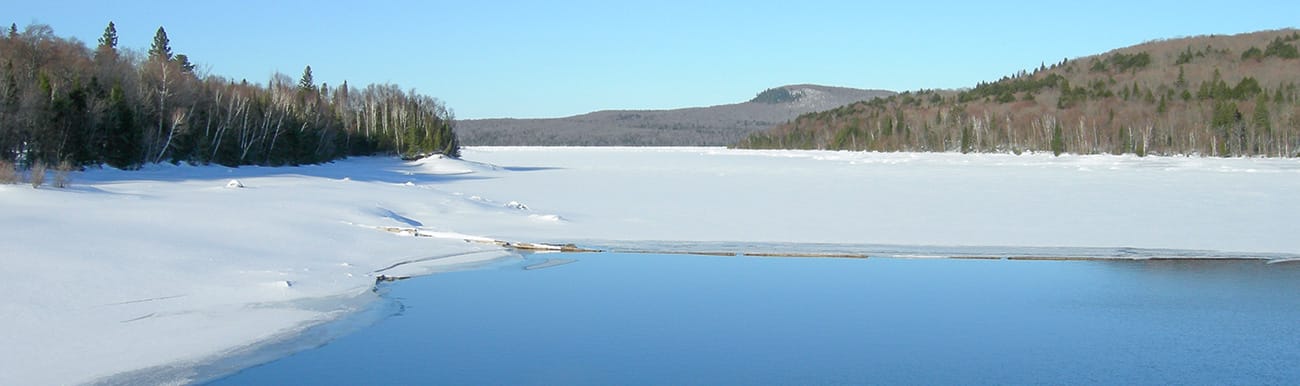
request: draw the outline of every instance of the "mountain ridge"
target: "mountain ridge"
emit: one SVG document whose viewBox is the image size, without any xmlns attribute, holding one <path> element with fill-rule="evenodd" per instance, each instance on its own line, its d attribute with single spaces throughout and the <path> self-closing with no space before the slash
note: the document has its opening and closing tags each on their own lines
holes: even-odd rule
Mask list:
<svg viewBox="0 0 1300 386">
<path fill-rule="evenodd" d="M 886 90 L 874 90 L 806 84 L 794 84 L 767 89 L 748 101 L 714 106 L 655 110 L 602 110 L 561 118 L 501 118 L 461 120 L 457 122 L 457 134 L 462 144 L 510 146 L 515 145 L 550 146 L 721 146 L 734 144 L 752 133 L 778 125 L 805 113 L 824 110 L 851 103 L 895 94 Z M 780 94 L 785 96 L 769 101 L 760 100 L 764 93 Z"/>
</svg>

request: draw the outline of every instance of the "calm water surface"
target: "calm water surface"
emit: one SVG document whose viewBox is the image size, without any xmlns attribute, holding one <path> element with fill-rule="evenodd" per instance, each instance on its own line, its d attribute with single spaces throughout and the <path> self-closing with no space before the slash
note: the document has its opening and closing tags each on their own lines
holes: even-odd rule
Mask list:
<svg viewBox="0 0 1300 386">
<path fill-rule="evenodd" d="M 393 283 L 388 297 L 404 306 L 400 314 L 323 346 L 236 374 L 213 384 L 903 384 L 1294 384 L 1300 381 L 1300 263 L 1160 261 L 1077 262 L 931 259 L 828 259 L 619 254 L 576 255 L 578 262 L 539 270 L 522 270 L 521 266 L 438 275 Z"/>
</svg>

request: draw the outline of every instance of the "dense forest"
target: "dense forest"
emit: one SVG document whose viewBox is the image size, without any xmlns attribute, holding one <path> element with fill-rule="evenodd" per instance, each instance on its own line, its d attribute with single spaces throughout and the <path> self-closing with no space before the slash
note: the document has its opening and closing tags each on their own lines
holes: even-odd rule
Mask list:
<svg viewBox="0 0 1300 386">
<path fill-rule="evenodd" d="M 809 114 L 741 141 L 738 147 L 864 150 L 880 151 L 1041 152 L 1091 154 L 1097 153 L 1179 155 L 1296 157 L 1300 151 L 1300 90 L 1296 84 L 1300 77 L 1300 33 L 1292 29 L 1227 36 L 1206 36 L 1149 42 L 1099 55 L 1065 60 L 962 90 L 919 90 Z"/>
<path fill-rule="evenodd" d="M 149 50 L 143 54 L 118 48 L 116 26 L 110 22 L 93 50 L 78 40 L 59 38 L 48 25 L 33 24 L 20 31 L 15 24 L 0 34 L 0 165 L 10 170 L 63 164 L 64 169 L 103 164 L 127 170 L 158 162 L 228 165 L 291 165 L 319 163 L 354 155 L 393 154 L 408 156 L 435 152 L 458 157 L 459 148 L 452 114 L 441 101 L 388 83 L 355 88 L 345 82 L 335 87 L 314 83 L 309 65 L 298 80 L 277 72 L 264 85 L 198 73 L 191 57 L 174 53 L 164 28 L 159 27 Z"/>
</svg>

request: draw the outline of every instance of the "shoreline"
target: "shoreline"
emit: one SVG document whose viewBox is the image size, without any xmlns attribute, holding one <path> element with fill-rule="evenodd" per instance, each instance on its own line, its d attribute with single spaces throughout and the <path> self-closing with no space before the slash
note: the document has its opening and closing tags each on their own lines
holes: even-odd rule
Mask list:
<svg viewBox="0 0 1300 386">
<path fill-rule="evenodd" d="M 412 278 L 427 277 L 459 271 L 479 269 L 488 266 L 513 262 L 520 256 L 507 249 L 464 252 L 419 259 L 399 261 L 372 272 L 391 271 L 399 273 L 392 276 L 376 273 L 374 282 L 363 291 L 351 291 L 317 298 L 299 299 L 296 301 L 331 305 L 335 308 L 323 312 L 317 317 L 300 320 L 291 327 L 278 330 L 260 339 L 219 351 L 197 359 L 183 359 L 108 375 L 88 380 L 85 384 L 104 385 L 125 385 L 146 383 L 159 384 L 189 384 L 210 382 L 236 374 L 242 370 L 258 366 L 322 346 L 338 338 L 369 327 L 400 312 L 401 304 L 385 298 L 388 283 Z"/>
<path fill-rule="evenodd" d="M 892 259 L 995 260 L 1013 261 L 1090 262 L 1259 262 L 1269 264 L 1300 262 L 1300 256 L 1275 258 L 1239 256 L 1081 256 L 983 255 L 921 255 L 824 252 L 778 252 L 671 250 L 629 250 L 584 248 L 571 243 L 561 244 L 507 241 L 475 236 L 441 234 L 415 228 L 375 227 L 380 230 L 404 236 L 449 239 L 461 238 L 463 242 L 500 246 L 500 250 L 471 251 L 431 257 L 398 261 L 373 271 L 375 282 L 369 291 L 356 294 L 338 302 L 341 308 L 333 312 L 327 318 L 304 321 L 294 328 L 279 331 L 270 338 L 254 342 L 195 361 L 183 361 L 134 370 L 93 380 L 92 384 L 128 384 L 143 381 L 164 381 L 209 382 L 235 374 L 244 369 L 254 367 L 321 346 L 335 339 L 371 326 L 397 313 L 389 309 L 394 304 L 385 301 L 386 283 L 463 270 L 473 270 L 524 254 L 651 254 L 765 258 Z M 431 263 L 435 265 L 441 260 L 467 257 L 475 255 L 497 255 L 482 261 L 480 265 L 414 273 L 389 275 L 384 273 Z M 526 270 L 537 270 L 575 263 L 577 259 L 555 258 L 520 268 Z M 353 309 L 342 308 L 348 305 L 359 305 Z M 1209 251 L 1195 251 L 1201 253 L 1213 253 Z M 501 252 L 511 253 L 502 257 Z"/>
</svg>

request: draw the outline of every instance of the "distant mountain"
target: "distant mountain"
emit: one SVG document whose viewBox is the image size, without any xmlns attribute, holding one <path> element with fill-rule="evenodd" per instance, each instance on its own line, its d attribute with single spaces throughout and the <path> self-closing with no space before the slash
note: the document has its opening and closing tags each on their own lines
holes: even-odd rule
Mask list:
<svg viewBox="0 0 1300 386">
<path fill-rule="evenodd" d="M 1046 64 L 968 89 L 911 91 L 803 116 L 740 142 L 738 147 L 915 151 L 1001 152 L 1041 151 L 1087 153 L 1241 156 L 1253 155 L 1291 157 L 1300 156 L 1300 31 L 1287 29 L 1231 35 L 1212 35 L 1152 41 L 1100 54 Z"/>
<path fill-rule="evenodd" d="M 562 118 L 544 119 L 483 119 L 458 121 L 456 129 L 460 142 L 465 145 L 600 146 L 718 146 L 734 144 L 752 133 L 784 123 L 802 114 L 894 94 L 890 91 L 857 89 L 811 85 L 791 85 L 765 90 L 748 102 L 707 107 L 666 110 L 609 110 Z"/>
</svg>

